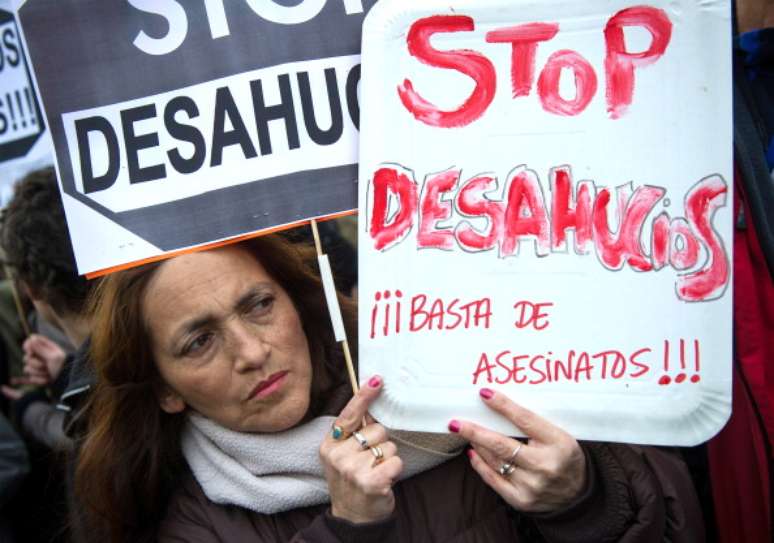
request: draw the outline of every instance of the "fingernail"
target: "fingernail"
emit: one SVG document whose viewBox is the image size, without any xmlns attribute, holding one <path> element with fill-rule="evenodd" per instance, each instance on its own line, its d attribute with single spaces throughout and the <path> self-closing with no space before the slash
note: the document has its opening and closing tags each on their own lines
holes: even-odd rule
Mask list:
<svg viewBox="0 0 774 543">
<path fill-rule="evenodd" d="M 476 454 L 474 450 L 472 449 L 468 449 L 467 452 L 468 457 L 472 460 L 475 456 Z"/>
<path fill-rule="evenodd" d="M 448 425 L 448 428 L 450 432 L 455 433 L 459 433 L 461 426 L 460 422 L 456 420 L 451 420 Z"/>
<path fill-rule="evenodd" d="M 479 392 L 481 397 L 487 400 L 491 399 L 494 395 L 494 391 L 488 388 L 481 388 Z"/>
<path fill-rule="evenodd" d="M 379 376 L 373 376 L 368 382 L 368 386 L 372 388 L 378 388 L 382 383 L 381 377 Z"/>
</svg>

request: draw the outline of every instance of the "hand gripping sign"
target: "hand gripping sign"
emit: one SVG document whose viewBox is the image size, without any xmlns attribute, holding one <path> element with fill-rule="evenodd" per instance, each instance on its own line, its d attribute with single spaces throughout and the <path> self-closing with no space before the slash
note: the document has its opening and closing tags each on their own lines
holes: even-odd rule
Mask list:
<svg viewBox="0 0 774 543">
<path fill-rule="evenodd" d="M 441 432 L 450 419 L 471 417 L 507 433 L 514 428 L 482 407 L 475 389 L 495 387 L 582 439 L 691 446 L 713 436 L 730 414 L 732 174 L 730 5 L 728 1 L 595 1 L 541 0 L 497 1 L 383 0 L 371 11 L 364 26 L 360 198 L 360 369 L 385 376 L 386 390 L 372 413 L 387 426 Z"/>
<path fill-rule="evenodd" d="M 18 10 L 53 136 L 65 208 L 80 272 L 93 272 L 187 248 L 319 217 L 352 211 L 356 205 L 356 182 L 360 32 L 364 14 L 376 0 L 305 0 L 289 3 L 271 0 L 201 0 L 27 0 Z"/>
</svg>

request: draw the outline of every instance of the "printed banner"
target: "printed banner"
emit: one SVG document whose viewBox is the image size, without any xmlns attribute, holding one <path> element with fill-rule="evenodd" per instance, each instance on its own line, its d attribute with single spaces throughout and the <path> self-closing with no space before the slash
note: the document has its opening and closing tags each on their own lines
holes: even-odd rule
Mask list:
<svg viewBox="0 0 774 543">
<path fill-rule="evenodd" d="M 732 120 L 730 2 L 589 0 L 445 1 L 382 0 L 371 12 L 364 26 L 360 197 L 359 352 L 362 375 L 383 374 L 387 386 L 372 414 L 390 427 L 442 432 L 451 419 L 472 419 L 510 434 L 514 427 L 485 408 L 476 393 L 481 386 L 498 389 L 582 439 L 689 446 L 710 439 L 730 415 L 731 375 Z"/>
<path fill-rule="evenodd" d="M 28 0 L 18 9 L 53 137 L 64 202 L 80 272 L 89 273 L 199 245 L 356 209 L 360 31 L 364 16 L 375 0 L 304 0 L 296 3 L 259 0 L 185 2 L 178 0 Z"/>
<path fill-rule="evenodd" d="M 0 208 L 4 207 L 12 195 L 13 184 L 30 170 L 39 167 L 50 164 L 53 160 L 46 126 L 35 91 L 30 70 L 25 57 L 25 47 L 16 21 L 14 5 L 11 0 L 0 0 Z"/>
</svg>

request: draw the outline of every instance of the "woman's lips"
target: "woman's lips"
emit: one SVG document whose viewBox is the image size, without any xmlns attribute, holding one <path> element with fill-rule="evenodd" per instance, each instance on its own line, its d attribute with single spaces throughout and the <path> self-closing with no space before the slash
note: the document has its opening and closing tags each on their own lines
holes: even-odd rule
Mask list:
<svg viewBox="0 0 774 543">
<path fill-rule="evenodd" d="M 279 389 L 283 385 L 285 378 L 288 373 L 287 371 L 282 371 L 271 375 L 266 380 L 262 381 L 254 388 L 249 397 L 250 400 L 255 398 L 262 399 L 267 397 Z"/>
</svg>

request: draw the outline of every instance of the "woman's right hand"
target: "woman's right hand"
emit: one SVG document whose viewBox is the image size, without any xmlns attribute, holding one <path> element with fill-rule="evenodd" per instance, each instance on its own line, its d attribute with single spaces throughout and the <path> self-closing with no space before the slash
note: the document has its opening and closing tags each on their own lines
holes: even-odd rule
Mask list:
<svg viewBox="0 0 774 543">
<path fill-rule="evenodd" d="M 397 446 L 388 439 L 387 432 L 381 424 L 371 422 L 362 428 L 362 422 L 372 401 L 379 395 L 382 387 L 382 378 L 372 377 L 349 402 L 334 423 L 334 428 L 341 430 L 341 435 L 336 439 L 333 428 L 321 445 L 319 451 L 330 493 L 332 515 L 355 523 L 363 523 L 383 520 L 393 512 L 396 503 L 392 488 L 402 471 L 403 465 L 397 454 Z M 352 434 L 357 431 L 367 441 L 368 447 L 364 449 Z M 382 450 L 383 458 L 378 460 L 372 449 L 376 447 Z"/>
</svg>

